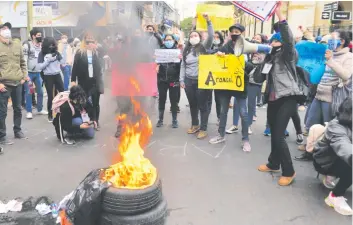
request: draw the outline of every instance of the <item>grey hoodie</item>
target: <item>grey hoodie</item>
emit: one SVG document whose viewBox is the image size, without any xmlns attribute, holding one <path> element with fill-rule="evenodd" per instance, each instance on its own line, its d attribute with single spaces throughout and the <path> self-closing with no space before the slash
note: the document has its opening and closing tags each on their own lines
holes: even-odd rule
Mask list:
<svg viewBox="0 0 353 225">
<path fill-rule="evenodd" d="M 23 44 L 23 50 L 24 58 L 27 64 L 28 70 L 28 72 L 32 72 L 37 73 L 41 71 L 37 66 L 38 62 L 38 57 L 41 50 L 41 45 L 36 46 L 32 41 L 28 41 Z"/>
</svg>

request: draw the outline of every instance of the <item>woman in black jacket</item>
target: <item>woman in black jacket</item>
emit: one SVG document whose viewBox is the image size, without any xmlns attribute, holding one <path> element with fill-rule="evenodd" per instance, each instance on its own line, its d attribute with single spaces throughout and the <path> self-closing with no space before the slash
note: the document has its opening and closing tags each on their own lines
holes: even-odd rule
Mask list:
<svg viewBox="0 0 353 225">
<path fill-rule="evenodd" d="M 160 63 L 158 66 L 157 81 L 159 96 L 159 119 L 157 123 L 157 127 L 161 127 L 163 125 L 163 121 L 165 108 L 166 99 L 168 90 L 169 90 L 169 97 L 171 105 L 172 117 L 172 127 L 177 129 L 178 125 L 177 118 L 178 105 L 180 93 L 180 85 L 179 81 L 180 67 L 181 63 L 180 62 L 176 63 Z M 177 42 L 173 35 L 166 35 L 164 39 L 163 49 L 177 49 Z"/>
<path fill-rule="evenodd" d="M 98 87 L 103 83 L 100 82 L 102 74 L 101 67 L 96 49 L 96 42 L 92 35 L 86 34 L 81 45 L 81 49 L 78 50 L 75 55 L 74 62 L 72 70 L 72 76 L 71 78 L 72 86 L 77 84 L 81 86 L 85 92 L 87 97 L 88 101 L 92 102 L 92 107 L 93 107 L 91 120 L 95 122 L 95 129 L 98 129 L 98 124 L 100 111 L 99 100 L 100 94 L 99 90 L 102 90 L 102 87 Z"/>
</svg>

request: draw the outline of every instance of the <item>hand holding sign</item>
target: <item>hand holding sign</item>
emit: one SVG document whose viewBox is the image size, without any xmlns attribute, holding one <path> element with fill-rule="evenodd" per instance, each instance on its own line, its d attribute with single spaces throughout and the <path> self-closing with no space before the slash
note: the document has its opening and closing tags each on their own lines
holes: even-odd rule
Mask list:
<svg viewBox="0 0 353 225">
<path fill-rule="evenodd" d="M 333 54 L 331 50 L 326 50 L 325 55 L 326 60 L 330 60 L 332 58 Z"/>
</svg>

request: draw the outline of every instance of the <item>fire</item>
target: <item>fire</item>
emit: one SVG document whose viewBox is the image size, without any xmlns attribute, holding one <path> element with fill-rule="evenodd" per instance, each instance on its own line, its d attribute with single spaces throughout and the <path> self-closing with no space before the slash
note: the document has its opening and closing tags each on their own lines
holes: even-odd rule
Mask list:
<svg viewBox="0 0 353 225">
<path fill-rule="evenodd" d="M 143 149 L 147 144 L 152 133 L 152 124 L 148 116 L 141 108 L 140 103 L 131 96 L 131 101 L 134 107 L 134 116 L 140 116 L 139 122 L 133 123 L 128 120 L 128 115 L 118 115 L 118 119 L 122 124 L 122 131 L 118 148 L 118 150 L 121 156 L 121 162 L 115 164 L 106 169 L 102 180 L 111 182 L 113 186 L 118 188 L 141 189 L 145 188 L 153 184 L 157 177 L 157 170 L 148 159 L 144 157 L 144 151 Z M 135 79 L 130 79 L 131 82 L 137 91 L 140 89 Z"/>
</svg>

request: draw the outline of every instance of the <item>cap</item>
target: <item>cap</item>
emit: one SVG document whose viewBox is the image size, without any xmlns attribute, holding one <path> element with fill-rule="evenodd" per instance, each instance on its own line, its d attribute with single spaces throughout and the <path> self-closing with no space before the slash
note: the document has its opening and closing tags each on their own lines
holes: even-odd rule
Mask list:
<svg viewBox="0 0 353 225">
<path fill-rule="evenodd" d="M 242 25 L 238 23 L 236 24 L 235 24 L 230 27 L 229 26 L 229 31 L 231 31 L 233 29 L 237 29 L 241 31 L 242 32 L 246 31 L 245 30 L 245 27 Z"/>
</svg>

